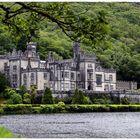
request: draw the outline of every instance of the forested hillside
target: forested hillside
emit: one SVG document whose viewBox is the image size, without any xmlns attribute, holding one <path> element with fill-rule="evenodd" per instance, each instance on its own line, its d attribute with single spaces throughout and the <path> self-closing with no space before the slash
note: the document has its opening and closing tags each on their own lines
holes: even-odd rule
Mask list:
<svg viewBox="0 0 140 140">
<path fill-rule="evenodd" d="M 85 43 L 81 43 L 81 50 L 91 53 L 95 53 L 97 57 L 105 67 L 112 67 L 117 70 L 117 79 L 124 80 L 129 80 L 136 81 L 140 82 L 140 39 L 139 41 L 140 35 L 140 3 L 74 3 L 81 8 L 85 6 L 88 10 L 86 16 L 96 17 L 98 12 L 103 11 L 106 16 L 107 22 L 108 20 L 108 25 L 106 30 L 108 30 L 106 38 L 102 41 L 99 41 L 95 44 L 91 44 L 87 42 Z M 32 38 L 32 42 L 33 41 L 37 42 L 38 46 L 37 48 L 39 51 L 42 59 L 45 59 L 47 57 L 48 51 L 53 51 L 56 59 L 60 59 L 64 58 L 64 59 L 72 57 L 72 40 L 68 37 L 54 24 L 44 19 L 38 27 L 37 37 Z M 24 50 L 26 45 L 26 38 L 23 34 L 20 38 L 14 34 L 10 34 L 8 27 L 1 23 L 0 30 L 0 53 L 2 54 L 12 49 L 13 47 Z M 32 23 L 29 22 L 29 26 L 32 26 Z"/>
</svg>

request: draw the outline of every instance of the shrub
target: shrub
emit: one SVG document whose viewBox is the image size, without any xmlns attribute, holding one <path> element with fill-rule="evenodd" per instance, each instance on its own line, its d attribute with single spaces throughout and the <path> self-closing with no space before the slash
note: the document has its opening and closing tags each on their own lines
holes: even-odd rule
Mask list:
<svg viewBox="0 0 140 140">
<path fill-rule="evenodd" d="M 110 111 L 114 112 L 118 111 L 118 106 L 116 105 L 109 105 L 110 109 Z"/>
<path fill-rule="evenodd" d="M 54 102 L 54 101 L 51 90 L 48 88 L 46 88 L 44 94 L 42 98 L 42 103 L 45 104 L 53 104 Z"/>
<path fill-rule="evenodd" d="M 10 86 L 10 84 L 6 77 L 5 76 L 5 75 L 0 72 L 0 93 L 3 93 L 7 86 Z M 2 98 L 3 96 L 3 94 L 0 95 Z"/>
<path fill-rule="evenodd" d="M 9 87 L 7 87 L 4 92 L 4 98 L 8 99 L 14 94 L 16 94 L 16 91 L 13 89 Z"/>
<path fill-rule="evenodd" d="M 124 98 L 121 98 L 121 103 L 124 104 L 130 104 L 130 100 L 126 97 L 122 97 Z"/>
<path fill-rule="evenodd" d="M 105 99 L 101 98 L 99 99 L 94 99 L 93 102 L 95 104 L 110 104 L 111 102 L 111 100 L 107 99 L 103 98 Z"/>
<path fill-rule="evenodd" d="M 2 107 L 0 107 L 0 114 L 3 114 L 4 112 L 4 111 Z"/>
<path fill-rule="evenodd" d="M 25 93 L 23 96 L 23 103 L 26 104 L 31 104 L 31 95 L 29 93 Z"/>
<path fill-rule="evenodd" d="M 15 105 L 4 105 L 3 108 L 5 114 L 18 114 L 31 113 L 31 107 L 33 106 L 29 105 L 22 104 L 19 104 Z"/>
<path fill-rule="evenodd" d="M 35 89 L 37 89 L 36 85 L 32 85 L 30 88 L 31 101 L 32 104 L 34 104 L 35 98 L 37 94 L 37 90 Z"/>
<path fill-rule="evenodd" d="M 20 94 L 14 93 L 15 94 L 11 95 L 10 99 L 8 101 L 9 104 L 21 104 L 22 102 L 22 98 Z"/>
<path fill-rule="evenodd" d="M 58 102 L 58 106 L 65 107 L 65 103 L 63 102 Z"/>
<path fill-rule="evenodd" d="M 89 97 L 87 96 L 85 96 L 84 99 L 84 104 L 92 104 L 92 103 Z"/>
<path fill-rule="evenodd" d="M 72 104 L 84 104 L 85 99 L 86 100 L 84 95 L 83 92 L 77 89 L 76 89 L 74 93 L 74 96 L 72 98 Z"/>
<path fill-rule="evenodd" d="M 140 105 L 130 105 L 129 108 L 130 111 L 140 111 Z"/>
<path fill-rule="evenodd" d="M 43 108 L 40 107 L 32 107 L 32 113 L 38 114 L 41 113 L 41 109 Z"/>
<path fill-rule="evenodd" d="M 26 92 L 27 94 L 27 90 L 25 86 L 23 85 L 19 87 L 19 89 L 18 93 L 23 97 Z"/>
<path fill-rule="evenodd" d="M 125 112 L 129 111 L 129 106 L 127 105 L 119 105 L 118 107 L 118 111 L 127 111 Z"/>
<path fill-rule="evenodd" d="M 65 103 L 64 102 L 60 102 L 56 105 L 54 105 L 56 109 L 56 112 L 65 112 L 66 111 L 65 108 Z"/>
<path fill-rule="evenodd" d="M 55 109 L 54 105 L 43 105 L 39 106 L 41 107 L 41 113 L 55 113 L 56 111 L 56 107 Z"/>
</svg>

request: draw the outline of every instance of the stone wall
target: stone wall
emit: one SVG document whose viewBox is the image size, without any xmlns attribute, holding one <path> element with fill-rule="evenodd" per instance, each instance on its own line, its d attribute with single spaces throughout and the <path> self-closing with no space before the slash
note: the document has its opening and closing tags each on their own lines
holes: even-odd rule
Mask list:
<svg viewBox="0 0 140 140">
<path fill-rule="evenodd" d="M 137 89 L 137 82 L 127 81 L 117 81 L 116 84 L 116 90 L 132 90 Z"/>
</svg>

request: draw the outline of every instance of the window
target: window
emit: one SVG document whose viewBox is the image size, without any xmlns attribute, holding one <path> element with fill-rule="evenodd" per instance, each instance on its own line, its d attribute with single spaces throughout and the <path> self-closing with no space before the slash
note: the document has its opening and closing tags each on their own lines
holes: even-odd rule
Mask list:
<svg viewBox="0 0 140 140">
<path fill-rule="evenodd" d="M 102 75 L 97 74 L 96 77 L 96 82 L 97 86 L 101 86 L 102 84 Z"/>
<path fill-rule="evenodd" d="M 65 88 L 69 88 L 69 83 L 65 83 Z"/>
<path fill-rule="evenodd" d="M 47 80 L 47 73 L 44 73 L 44 79 Z"/>
<path fill-rule="evenodd" d="M 8 65 L 7 61 L 5 64 L 4 62 L 4 67 L 8 66 Z"/>
<path fill-rule="evenodd" d="M 71 80 L 75 80 L 75 75 L 72 71 L 71 74 Z"/>
<path fill-rule="evenodd" d="M 13 72 L 16 72 L 17 70 L 17 66 L 15 64 L 13 67 Z"/>
<path fill-rule="evenodd" d="M 23 76 L 23 85 L 26 86 L 27 86 L 27 77 L 25 73 Z"/>
<path fill-rule="evenodd" d="M 44 83 L 44 89 L 48 88 L 47 87 L 47 83 Z"/>
<path fill-rule="evenodd" d="M 93 80 L 93 73 L 89 73 L 87 74 L 88 80 Z"/>
<path fill-rule="evenodd" d="M 75 89 L 75 84 L 73 82 L 71 85 L 71 89 Z"/>
<path fill-rule="evenodd" d="M 109 75 L 109 81 L 113 81 L 113 76 L 111 75 Z"/>
<path fill-rule="evenodd" d="M 69 72 L 65 72 L 65 78 L 69 78 Z"/>
<path fill-rule="evenodd" d="M 13 74 L 13 82 L 17 82 L 17 74 Z"/>
<path fill-rule="evenodd" d="M 61 75 L 61 77 L 64 78 L 64 72 L 62 70 Z"/>
<path fill-rule="evenodd" d="M 88 64 L 88 68 L 92 68 L 92 64 Z"/>
<path fill-rule="evenodd" d="M 109 85 L 105 85 L 105 91 L 109 91 Z"/>
<path fill-rule="evenodd" d="M 77 80 L 80 80 L 80 74 L 77 74 Z"/>
<path fill-rule="evenodd" d="M 34 73 L 31 73 L 31 85 L 34 85 Z"/>
<path fill-rule="evenodd" d="M 17 88 L 17 74 L 13 74 L 13 78 L 12 76 L 13 82 L 13 87 L 16 88 Z"/>
<path fill-rule="evenodd" d="M 110 85 L 110 89 L 112 92 L 113 88 L 113 85 Z"/>
</svg>

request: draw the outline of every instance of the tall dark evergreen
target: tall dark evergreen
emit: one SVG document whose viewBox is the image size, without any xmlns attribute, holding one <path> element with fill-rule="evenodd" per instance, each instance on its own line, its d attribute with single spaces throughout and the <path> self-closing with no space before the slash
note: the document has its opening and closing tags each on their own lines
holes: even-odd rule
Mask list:
<svg viewBox="0 0 140 140">
<path fill-rule="evenodd" d="M 42 99 L 42 103 L 45 104 L 53 104 L 54 102 L 54 101 L 51 90 L 47 87 L 44 92 Z"/>
<path fill-rule="evenodd" d="M 4 92 L 4 91 L 8 85 L 9 87 L 10 85 L 10 84 L 8 80 L 6 78 L 4 74 L 0 73 L 0 93 Z"/>
</svg>

